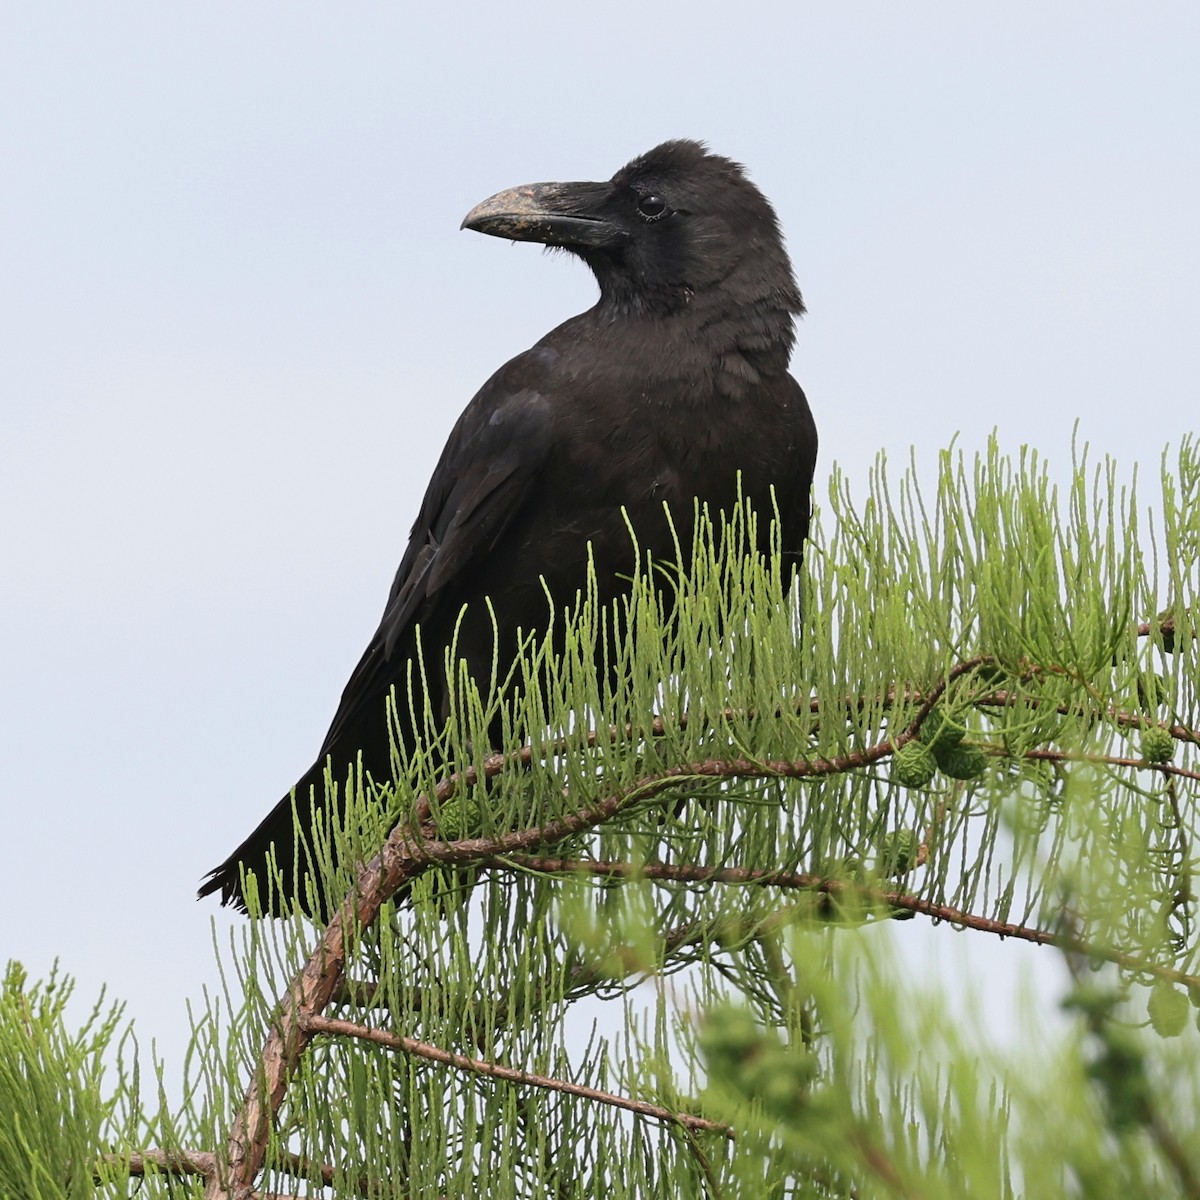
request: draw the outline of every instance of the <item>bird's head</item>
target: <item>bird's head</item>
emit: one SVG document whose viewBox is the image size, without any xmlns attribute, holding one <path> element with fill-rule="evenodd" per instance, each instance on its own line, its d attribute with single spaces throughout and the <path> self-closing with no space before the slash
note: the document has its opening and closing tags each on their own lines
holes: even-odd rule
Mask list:
<svg viewBox="0 0 1200 1200">
<path fill-rule="evenodd" d="M 804 310 L 772 206 L 737 163 L 708 151 L 702 143 L 690 140 L 669 141 L 630 162 L 606 182 L 537 183 L 504 190 L 479 204 L 463 220 L 463 227 L 495 236 L 564 248 L 586 261 L 598 278 L 603 304 L 637 312 L 668 313 L 691 307 L 702 311 L 707 296 L 719 296 L 723 304 L 770 306 L 789 320 Z"/>
</svg>

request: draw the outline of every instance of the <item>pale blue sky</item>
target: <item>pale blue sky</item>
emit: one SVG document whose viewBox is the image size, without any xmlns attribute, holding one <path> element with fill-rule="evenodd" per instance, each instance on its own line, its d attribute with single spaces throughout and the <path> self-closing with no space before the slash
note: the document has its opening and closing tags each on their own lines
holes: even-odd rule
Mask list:
<svg viewBox="0 0 1200 1200">
<path fill-rule="evenodd" d="M 199 876 L 228 853 L 312 759 L 349 671 L 373 628 L 431 466 L 458 411 L 497 365 L 592 300 L 593 284 L 581 265 L 458 230 L 466 210 L 499 188 L 545 178 L 602 178 L 665 137 L 696 136 L 744 163 L 777 206 L 809 308 L 793 362 L 822 430 L 819 488 L 835 458 L 860 481 L 877 450 L 929 459 L 957 430 L 970 451 L 997 425 L 1006 447 L 1032 442 L 1062 463 L 1076 418 L 1095 449 L 1155 472 L 1163 445 L 1196 426 L 1200 171 L 1200 5 L 1023 0 L 977 3 L 509 4 L 111 3 L 6 4 L 0 16 L 0 697 L 4 782 L 3 958 L 16 955 L 38 974 L 58 955 L 89 995 L 106 981 L 168 1050 L 181 1041 L 184 999 L 211 977 L 210 906 L 192 901 Z"/>
</svg>

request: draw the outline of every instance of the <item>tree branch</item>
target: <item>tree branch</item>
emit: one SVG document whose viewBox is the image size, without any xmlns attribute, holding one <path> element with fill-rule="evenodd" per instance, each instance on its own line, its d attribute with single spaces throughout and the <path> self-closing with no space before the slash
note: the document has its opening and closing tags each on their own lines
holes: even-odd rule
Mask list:
<svg viewBox="0 0 1200 1200">
<path fill-rule="evenodd" d="M 216 1155 L 209 1151 L 168 1151 L 157 1149 L 148 1149 L 127 1155 L 105 1154 L 98 1160 L 106 1165 L 121 1167 L 131 1177 L 145 1177 L 148 1167 L 161 1172 L 178 1176 L 196 1175 L 210 1177 L 216 1170 Z"/>
<path fill-rule="evenodd" d="M 1090 944 L 1075 936 L 997 920 L 898 891 L 882 890 L 824 876 L 771 869 L 703 867 L 689 864 L 641 864 L 518 855 L 486 861 L 485 865 L 491 869 L 561 875 L 586 874 L 615 879 L 653 879 L 685 883 L 716 883 L 776 887 L 858 899 L 869 905 L 902 909 L 940 921 L 1000 937 L 1054 947 L 1200 989 L 1200 976 L 1162 966 L 1115 949 Z"/>
<path fill-rule="evenodd" d="M 728 1125 L 571 1082 L 508 1067 L 490 1061 L 471 1058 L 410 1038 L 343 1020 L 313 1014 L 304 1016 L 301 1022 L 308 1033 L 358 1039 L 467 1072 L 505 1081 L 510 1083 L 556 1091 L 615 1107 L 696 1132 L 717 1133 L 732 1140 L 735 1132 Z"/>
<path fill-rule="evenodd" d="M 103 1164 L 122 1168 L 131 1179 L 145 1177 L 149 1169 L 180 1177 L 195 1176 L 211 1177 L 219 1170 L 216 1155 L 208 1151 L 168 1151 L 157 1149 L 145 1149 L 126 1156 L 115 1154 L 104 1154 L 100 1160 Z M 324 1186 L 333 1186 L 337 1172 L 327 1163 L 315 1163 L 301 1155 L 282 1151 L 280 1166 L 292 1175 L 308 1179 L 318 1174 Z M 357 1191 L 361 1196 L 370 1197 L 378 1191 L 364 1173 L 357 1181 Z M 281 1194 L 269 1193 L 272 1198 Z"/>
<path fill-rule="evenodd" d="M 1046 749 L 1030 749 L 1019 756 L 1027 759 L 1058 762 L 1086 762 L 1101 765 L 1120 766 L 1155 771 L 1165 775 L 1200 781 L 1200 773 L 1166 763 L 1151 763 L 1139 757 L 1118 756 L 1084 752 L 1074 752 Z M 998 756 L 1008 756 L 1002 747 L 984 746 Z"/>
</svg>

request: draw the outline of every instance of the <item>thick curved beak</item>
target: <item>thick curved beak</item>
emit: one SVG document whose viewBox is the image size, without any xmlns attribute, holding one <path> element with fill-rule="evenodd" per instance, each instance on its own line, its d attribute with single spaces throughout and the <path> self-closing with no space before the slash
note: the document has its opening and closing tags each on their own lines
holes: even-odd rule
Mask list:
<svg viewBox="0 0 1200 1200">
<path fill-rule="evenodd" d="M 515 187 L 498 193 L 480 203 L 467 214 L 460 227 L 494 236 L 566 247 L 598 247 L 611 246 L 625 239 L 624 231 L 605 214 L 604 208 L 611 195 L 610 185 L 595 183 L 540 183 Z"/>
</svg>

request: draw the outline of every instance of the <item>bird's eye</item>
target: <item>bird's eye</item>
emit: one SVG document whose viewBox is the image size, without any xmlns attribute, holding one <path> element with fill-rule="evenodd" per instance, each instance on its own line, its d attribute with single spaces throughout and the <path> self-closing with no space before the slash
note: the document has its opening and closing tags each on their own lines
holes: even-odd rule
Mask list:
<svg viewBox="0 0 1200 1200">
<path fill-rule="evenodd" d="M 665 200 L 659 196 L 652 193 L 639 198 L 637 205 L 638 213 L 648 222 L 654 222 L 670 214 L 670 210 Z"/>
</svg>

